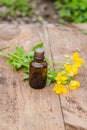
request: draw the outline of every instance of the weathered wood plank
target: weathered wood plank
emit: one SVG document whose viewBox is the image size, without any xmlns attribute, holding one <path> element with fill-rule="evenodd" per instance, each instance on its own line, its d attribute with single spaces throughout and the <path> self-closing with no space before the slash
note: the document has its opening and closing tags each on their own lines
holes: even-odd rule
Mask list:
<svg viewBox="0 0 87 130">
<path fill-rule="evenodd" d="M 80 80 L 81 84 L 81 86 L 78 90 L 74 91 L 71 92 L 66 95 L 62 95 L 60 96 L 62 108 L 63 113 L 64 117 L 65 124 L 66 126 L 66 130 L 87 130 L 87 86 L 87 68 L 85 65 L 84 67 L 80 69 L 80 72 L 76 79 Z M 87 50 L 86 52 L 87 44 L 87 36 L 84 35 L 80 33 L 77 29 L 73 28 L 69 28 L 65 27 L 65 31 L 63 31 L 64 27 L 62 28 L 56 27 L 52 25 L 48 25 L 50 26 L 47 26 L 48 33 L 51 50 L 53 57 L 55 68 L 59 66 L 56 66 L 55 61 L 56 61 L 60 62 L 64 60 L 63 56 L 65 55 L 63 54 L 68 54 L 72 55 L 74 51 L 79 51 L 80 55 L 85 59 L 86 62 L 87 58 Z"/>
<path fill-rule="evenodd" d="M 0 129 L 3 130 L 64 130 L 64 126 L 62 117 L 60 104 L 59 99 L 52 91 L 52 87 L 46 87 L 45 89 L 39 90 L 35 90 L 31 88 L 30 87 L 28 82 L 23 82 L 22 80 L 25 75 L 21 72 L 15 72 L 12 67 L 8 67 L 8 65 L 6 65 L 6 59 L 2 57 L 0 57 Z M 45 45 L 46 55 L 47 57 L 51 59 L 50 49 L 49 48 L 47 32 L 44 32 L 44 27 L 37 27 L 32 25 L 13 26 L 8 25 L 7 29 L 3 30 L 4 28 L 4 24 L 3 27 L 1 34 L 0 41 L 0 45 L 1 49 L 3 47 L 10 46 L 10 50 L 15 50 L 16 45 L 22 46 L 25 50 L 27 53 L 32 47 L 32 46 L 42 41 L 46 43 Z M 9 29 L 10 27 L 10 32 L 8 31 Z M 13 31 L 12 31 L 14 28 L 14 34 Z"/>
<path fill-rule="evenodd" d="M 59 100 L 59 97 L 56 98 L 52 91 L 52 87 L 50 85 L 50 89 L 49 87 L 43 90 L 44 92 L 45 90 L 50 92 L 47 92 L 48 98 L 50 94 L 51 96 L 49 100 L 49 104 L 53 106 L 49 108 L 52 110 L 52 115 L 51 116 L 53 115 L 54 117 L 54 121 L 51 120 L 51 117 L 50 118 L 49 116 L 50 122 L 47 124 L 51 123 L 49 124 L 53 124 L 47 129 L 53 129 L 51 130 L 55 129 L 53 130 L 60 129 L 58 130 L 62 129 L 63 130 L 64 128 L 63 119 L 62 115 L 61 108 Z M 40 41 L 45 43 L 44 46 L 46 54 L 46 58 L 47 57 L 52 60 L 52 58 L 50 52 L 49 41 L 47 32 L 46 27 L 45 25 L 41 26 L 40 25 L 36 27 L 38 28 L 34 27 L 33 31 L 34 29 L 35 31 L 36 29 L 35 34 L 38 34 L 40 39 Z M 43 96 L 44 98 L 44 95 Z"/>
</svg>

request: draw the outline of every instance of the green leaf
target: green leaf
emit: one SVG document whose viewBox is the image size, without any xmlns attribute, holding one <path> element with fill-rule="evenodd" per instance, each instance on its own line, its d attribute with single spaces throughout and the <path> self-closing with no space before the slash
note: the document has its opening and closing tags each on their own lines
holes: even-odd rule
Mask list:
<svg viewBox="0 0 87 130">
<path fill-rule="evenodd" d="M 17 46 L 16 49 L 16 53 L 18 53 L 20 55 L 24 55 L 24 51 L 23 48 Z"/>
<path fill-rule="evenodd" d="M 60 67 L 59 70 L 64 70 L 65 68 L 64 67 Z"/>
<path fill-rule="evenodd" d="M 39 43 L 41 44 L 38 44 L 32 48 L 32 51 L 34 51 L 39 48 L 42 48 L 43 47 L 43 43 Z"/>
<path fill-rule="evenodd" d="M 24 66 L 23 72 L 27 74 L 29 73 L 29 68 L 25 68 Z"/>
<path fill-rule="evenodd" d="M 51 83 L 51 79 L 49 79 L 47 78 L 46 86 L 49 86 Z"/>
<path fill-rule="evenodd" d="M 3 0 L 3 4 L 4 4 L 8 6 L 13 4 L 13 1 L 11 0 Z"/>
<path fill-rule="evenodd" d="M 70 10 L 66 9 L 63 9 L 59 11 L 59 13 L 61 17 L 65 16 L 69 17 L 71 14 Z"/>
<path fill-rule="evenodd" d="M 34 57 L 34 51 L 30 51 L 27 56 L 28 57 L 32 57 L 30 58 Z"/>
<path fill-rule="evenodd" d="M 55 7 L 56 9 L 60 9 L 62 7 L 62 3 L 61 3 L 57 1 L 55 3 Z"/>
</svg>

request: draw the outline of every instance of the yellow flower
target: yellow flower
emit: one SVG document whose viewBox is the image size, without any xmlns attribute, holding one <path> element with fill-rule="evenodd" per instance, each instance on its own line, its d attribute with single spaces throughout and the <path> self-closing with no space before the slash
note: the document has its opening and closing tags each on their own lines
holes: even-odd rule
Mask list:
<svg viewBox="0 0 87 130">
<path fill-rule="evenodd" d="M 74 75 L 73 71 L 72 66 L 71 64 L 65 64 L 64 67 L 65 67 L 66 75 L 73 77 Z"/>
<path fill-rule="evenodd" d="M 76 75 L 78 74 L 78 70 L 77 66 L 73 65 L 72 68 L 73 74 Z"/>
<path fill-rule="evenodd" d="M 65 67 L 66 75 L 73 77 L 74 76 L 78 74 L 78 69 L 76 65 L 72 64 L 66 64 L 64 65 Z"/>
<path fill-rule="evenodd" d="M 58 72 L 56 77 L 55 78 L 55 79 L 57 83 L 57 85 L 66 84 L 67 78 L 66 74 L 65 76 L 63 72 Z"/>
<path fill-rule="evenodd" d="M 59 79 L 62 81 L 66 81 L 67 79 L 67 77 L 65 76 L 63 76 Z"/>
<path fill-rule="evenodd" d="M 79 55 L 79 53 L 77 52 L 75 52 L 72 57 L 73 61 L 76 61 L 78 59 Z"/>
<path fill-rule="evenodd" d="M 59 79 L 63 81 L 67 80 L 67 77 L 62 73 L 64 72 L 58 72 L 56 77 L 55 78 L 56 80 L 60 80 Z"/>
<path fill-rule="evenodd" d="M 57 75 L 58 79 L 59 78 L 62 76 L 62 72 L 58 72 Z"/>
<path fill-rule="evenodd" d="M 74 62 L 75 66 L 79 67 L 77 68 L 81 67 L 84 62 L 85 61 L 81 58 L 79 58 L 75 61 Z"/>
<path fill-rule="evenodd" d="M 62 72 L 58 72 L 56 78 L 55 76 L 55 80 L 57 80 L 61 78 L 63 74 Z"/>
<path fill-rule="evenodd" d="M 72 64 L 64 64 L 64 66 L 66 70 L 67 71 L 71 71 L 72 67 Z"/>
<path fill-rule="evenodd" d="M 70 90 L 75 90 L 80 87 L 80 82 L 76 80 L 74 81 L 75 80 L 71 80 L 71 78 L 78 74 L 79 67 L 83 64 L 84 60 L 83 59 L 79 57 L 79 53 L 77 52 L 75 52 L 72 57 L 72 61 L 71 63 L 71 59 L 69 63 L 68 62 L 64 64 L 62 65 L 64 65 L 63 68 L 64 68 L 63 71 L 57 73 L 56 78 L 55 76 L 56 84 L 53 88 L 53 91 L 57 94 L 65 94 L 69 91 L 68 90 L 64 85 L 68 84 L 69 83 L 70 83 L 69 88 L 70 86 Z M 66 58 L 71 58 L 66 55 L 65 56 L 65 57 Z"/>
<path fill-rule="evenodd" d="M 84 62 L 84 60 L 83 59 L 79 57 L 79 53 L 77 52 L 75 52 L 72 57 L 72 59 L 76 67 L 79 67 L 77 68 L 81 67 Z"/>
<path fill-rule="evenodd" d="M 57 85 L 60 85 L 61 84 L 61 80 L 57 80 Z"/>
<path fill-rule="evenodd" d="M 57 94 L 65 94 L 69 91 L 62 85 L 58 85 L 60 86 L 56 85 L 53 87 L 53 91 Z"/>
<path fill-rule="evenodd" d="M 70 90 L 75 90 L 80 87 L 80 82 L 76 80 L 74 81 L 75 80 L 71 80 L 70 85 Z"/>
</svg>

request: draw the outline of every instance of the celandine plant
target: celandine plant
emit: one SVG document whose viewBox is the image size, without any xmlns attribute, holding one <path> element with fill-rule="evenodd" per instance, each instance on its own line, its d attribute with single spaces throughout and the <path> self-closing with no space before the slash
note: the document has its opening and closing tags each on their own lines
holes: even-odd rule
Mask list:
<svg viewBox="0 0 87 130">
<path fill-rule="evenodd" d="M 57 94 L 65 94 L 70 90 L 75 90 L 80 87 L 80 82 L 78 80 L 74 80 L 74 78 L 79 72 L 79 68 L 83 65 L 84 61 L 82 58 L 81 59 L 78 52 L 75 52 L 72 56 L 72 57 L 65 55 L 66 61 L 66 62 L 61 63 L 59 68 L 58 66 L 58 70 L 55 70 L 50 67 L 50 63 L 49 59 L 45 58 L 46 62 L 47 60 L 48 65 L 47 80 L 47 84 L 45 85 L 49 86 L 52 82 L 56 82 L 54 88 L 53 86 L 53 91 Z M 43 47 L 43 43 L 40 43 L 33 47 L 31 51 L 27 54 L 24 52 L 23 48 L 17 46 L 15 52 L 9 52 L 6 54 L 2 53 L 2 51 L 3 49 L 0 50 L 0 55 L 8 58 L 7 63 L 9 65 L 13 65 L 15 70 L 17 71 L 21 69 L 27 76 L 24 80 L 29 79 L 29 75 L 28 77 L 29 71 L 29 65 L 31 61 L 32 61 L 34 57 L 34 53 L 37 48 L 41 48 Z"/>
<path fill-rule="evenodd" d="M 78 75 L 79 71 L 79 68 L 83 65 L 84 61 L 83 59 L 79 57 L 79 53 L 77 52 L 75 52 L 72 57 L 66 56 L 65 54 L 65 58 L 68 59 L 69 59 L 69 61 L 65 63 L 62 64 L 62 68 L 64 68 L 59 72 L 58 72 L 55 78 L 56 82 L 55 86 L 53 87 L 53 91 L 57 94 L 65 94 L 69 91 L 67 90 L 75 90 L 80 87 L 80 82 L 77 80 L 72 79 L 77 75 Z"/>
</svg>

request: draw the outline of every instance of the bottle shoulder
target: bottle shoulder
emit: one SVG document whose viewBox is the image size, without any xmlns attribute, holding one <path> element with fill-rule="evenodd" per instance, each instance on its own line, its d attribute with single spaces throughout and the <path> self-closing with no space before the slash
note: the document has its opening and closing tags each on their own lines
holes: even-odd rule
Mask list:
<svg viewBox="0 0 87 130">
<path fill-rule="evenodd" d="M 46 61 L 38 62 L 34 60 L 32 62 L 31 60 L 30 66 L 32 66 L 38 68 L 47 67 L 47 62 Z"/>
</svg>

